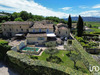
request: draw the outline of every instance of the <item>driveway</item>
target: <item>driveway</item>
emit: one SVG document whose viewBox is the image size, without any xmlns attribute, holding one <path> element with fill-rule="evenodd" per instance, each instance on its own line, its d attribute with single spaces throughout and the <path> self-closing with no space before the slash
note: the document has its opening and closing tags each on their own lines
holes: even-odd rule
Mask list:
<svg viewBox="0 0 100 75">
<path fill-rule="evenodd" d="M 0 63 L 0 75 L 18 75 L 18 74 L 14 72 L 4 64 L 1 62 Z"/>
</svg>

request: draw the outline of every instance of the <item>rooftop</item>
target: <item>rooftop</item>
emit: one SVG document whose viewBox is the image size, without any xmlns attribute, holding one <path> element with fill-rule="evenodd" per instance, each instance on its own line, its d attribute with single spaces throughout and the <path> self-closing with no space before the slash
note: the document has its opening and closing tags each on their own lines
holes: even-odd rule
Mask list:
<svg viewBox="0 0 100 75">
<path fill-rule="evenodd" d="M 44 37 L 48 35 L 45 33 L 37 33 L 33 34 L 29 33 L 28 32 L 27 37 L 31 38 L 32 37 Z"/>
<path fill-rule="evenodd" d="M 1 24 L 10 25 L 30 25 L 34 23 L 30 21 L 8 21 Z"/>
<path fill-rule="evenodd" d="M 47 20 L 42 20 L 44 21 L 36 21 L 33 26 L 32 28 L 53 28 L 53 23 L 51 21 Z"/>
</svg>

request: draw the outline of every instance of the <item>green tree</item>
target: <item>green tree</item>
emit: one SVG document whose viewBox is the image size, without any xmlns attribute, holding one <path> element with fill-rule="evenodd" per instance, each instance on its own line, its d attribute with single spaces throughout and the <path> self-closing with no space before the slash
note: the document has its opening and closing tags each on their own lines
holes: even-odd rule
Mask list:
<svg viewBox="0 0 100 75">
<path fill-rule="evenodd" d="M 70 58 L 74 63 L 74 68 L 77 69 L 78 69 L 76 65 L 77 61 L 80 60 L 81 60 L 81 55 L 79 54 L 72 54 L 71 53 Z"/>
<path fill-rule="evenodd" d="M 14 18 L 11 14 L 10 19 L 12 21 L 14 21 Z"/>
<path fill-rule="evenodd" d="M 72 50 L 73 52 L 74 49 L 72 45 L 65 45 L 64 48 L 68 51 L 70 52 L 66 55 L 70 56 Z"/>
<path fill-rule="evenodd" d="M 50 56 L 51 56 L 59 52 L 57 48 L 52 47 L 47 49 L 46 48 L 45 53 L 50 54 Z"/>
<path fill-rule="evenodd" d="M 81 37 L 83 33 L 83 26 L 84 28 L 83 24 L 83 20 L 81 16 L 79 15 L 77 26 L 77 36 Z"/>
<path fill-rule="evenodd" d="M 71 30 L 72 26 L 72 22 L 71 15 L 69 15 L 68 22 L 68 28 L 70 28 Z"/>
<path fill-rule="evenodd" d="M 12 16 L 14 19 L 19 17 L 19 13 L 15 12 L 11 14 L 13 15 Z"/>
<path fill-rule="evenodd" d="M 56 47 L 57 43 L 56 45 L 56 42 L 49 41 L 51 42 L 46 42 L 45 45 L 47 47 Z"/>
<path fill-rule="evenodd" d="M 12 47 L 8 46 L 8 42 L 4 40 L 0 40 L 0 60 L 5 60 L 6 54 L 7 51 L 11 49 L 11 48 Z"/>
<path fill-rule="evenodd" d="M 20 17 L 17 18 L 16 17 L 14 21 L 22 21 L 24 20 Z"/>
<path fill-rule="evenodd" d="M 29 20 L 29 13 L 28 15 L 27 11 L 22 11 L 20 12 L 20 16 L 25 22 L 28 18 Z"/>
</svg>

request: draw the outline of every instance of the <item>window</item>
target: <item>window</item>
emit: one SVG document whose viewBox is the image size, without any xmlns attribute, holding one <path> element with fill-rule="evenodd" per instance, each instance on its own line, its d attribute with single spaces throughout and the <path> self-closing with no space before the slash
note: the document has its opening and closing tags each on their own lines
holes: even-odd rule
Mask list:
<svg viewBox="0 0 100 75">
<path fill-rule="evenodd" d="M 41 32 L 41 29 L 39 29 L 39 32 Z"/>
<path fill-rule="evenodd" d="M 59 33 L 60 35 L 60 30 Z"/>
<path fill-rule="evenodd" d="M 10 31 L 12 30 L 10 29 L 9 29 Z"/>
<path fill-rule="evenodd" d="M 23 31 L 23 29 L 20 30 Z"/>
<path fill-rule="evenodd" d="M 48 34 L 49 30 L 48 28 L 46 32 L 47 32 Z"/>
<path fill-rule="evenodd" d="M 6 29 L 4 27 L 4 31 L 6 31 Z"/>
<path fill-rule="evenodd" d="M 38 40 L 44 40 L 44 37 L 38 37 Z"/>
<path fill-rule="evenodd" d="M 33 29 L 33 32 L 35 32 L 35 29 Z"/>
<path fill-rule="evenodd" d="M 15 30 L 18 31 L 18 29 Z"/>
<path fill-rule="evenodd" d="M 29 32 L 28 28 L 26 31 Z"/>
</svg>

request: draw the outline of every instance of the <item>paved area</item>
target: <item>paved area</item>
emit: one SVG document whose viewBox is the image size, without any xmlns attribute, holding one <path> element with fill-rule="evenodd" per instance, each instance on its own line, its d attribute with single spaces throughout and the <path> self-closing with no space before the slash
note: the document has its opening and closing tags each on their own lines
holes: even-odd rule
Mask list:
<svg viewBox="0 0 100 75">
<path fill-rule="evenodd" d="M 26 40 L 21 40 L 17 41 L 19 40 L 13 40 L 15 41 L 11 41 L 10 40 L 9 45 L 14 47 L 20 44 L 20 42 L 24 42 Z"/>
<path fill-rule="evenodd" d="M 9 68 L 4 64 L 1 62 L 0 63 L 0 75 L 17 75 L 19 74 L 15 73 Z"/>
<path fill-rule="evenodd" d="M 64 45 L 58 45 L 56 48 L 59 50 L 65 50 L 64 47 Z"/>
</svg>

